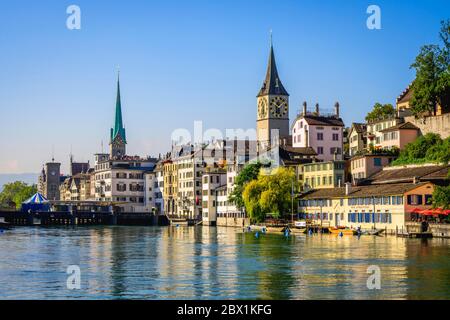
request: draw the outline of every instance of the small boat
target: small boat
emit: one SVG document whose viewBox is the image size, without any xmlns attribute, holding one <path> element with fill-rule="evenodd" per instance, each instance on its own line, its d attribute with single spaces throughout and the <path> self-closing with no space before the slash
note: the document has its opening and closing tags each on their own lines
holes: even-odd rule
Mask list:
<svg viewBox="0 0 450 320">
<path fill-rule="evenodd" d="M 369 229 L 371 230 L 366 230 L 361 233 L 364 235 L 372 235 L 377 236 L 382 234 L 385 230 L 386 229 Z"/>
<path fill-rule="evenodd" d="M 356 230 L 343 228 L 329 227 L 331 228 L 328 228 L 329 233 L 333 234 L 338 235 L 342 233 L 342 235 L 356 235 L 357 233 L 357 231 Z"/>
</svg>

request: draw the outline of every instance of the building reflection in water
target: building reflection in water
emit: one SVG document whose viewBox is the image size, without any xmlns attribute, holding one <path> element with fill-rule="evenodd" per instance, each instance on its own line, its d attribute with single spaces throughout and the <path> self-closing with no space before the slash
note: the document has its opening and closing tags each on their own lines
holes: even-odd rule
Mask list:
<svg viewBox="0 0 450 320">
<path fill-rule="evenodd" d="M 364 236 L 358 237 L 322 235 L 285 237 L 277 234 L 261 234 L 258 238 L 252 233 L 244 233 L 240 229 L 226 228 L 191 227 L 118 227 L 37 228 L 18 228 L 2 235 L 2 258 L 0 262 L 1 278 L 3 285 L 0 289 L 0 299 L 78 299 L 264 299 L 450 299 L 450 273 L 447 268 L 450 263 L 450 239 L 427 240 Z M 66 286 L 67 275 L 65 271 L 68 265 L 80 265 L 82 284 L 81 290 L 68 290 Z M 381 290 L 368 290 L 367 285 L 367 268 L 372 265 L 380 266 L 381 274 Z"/>
</svg>

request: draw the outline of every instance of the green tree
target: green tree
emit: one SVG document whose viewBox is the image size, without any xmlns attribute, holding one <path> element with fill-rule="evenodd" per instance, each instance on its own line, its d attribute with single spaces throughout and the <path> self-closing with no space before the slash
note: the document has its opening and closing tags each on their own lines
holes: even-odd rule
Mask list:
<svg viewBox="0 0 450 320">
<path fill-rule="evenodd" d="M 244 202 L 242 196 L 243 191 L 246 185 L 253 180 L 257 179 L 261 169 L 263 163 L 257 162 L 255 163 L 251 163 L 246 165 L 242 170 L 236 177 L 233 192 L 229 195 L 229 200 L 233 203 L 239 208 L 244 208 Z"/>
<path fill-rule="evenodd" d="M 441 208 L 445 210 L 450 209 L 450 186 L 436 186 L 433 193 L 433 207 L 436 208 Z"/>
<path fill-rule="evenodd" d="M 450 87 L 450 20 L 441 22 L 441 28 L 439 36 L 443 45 L 427 45 L 423 46 L 411 67 L 415 69 L 416 73 L 416 78 L 411 86 L 413 93 L 410 103 L 412 111 L 417 118 L 427 114 L 435 114 L 437 104 L 442 105 L 443 100 L 448 95 L 448 91 Z"/>
<path fill-rule="evenodd" d="M 394 107 L 390 104 L 383 104 L 376 102 L 371 112 L 368 113 L 366 117 L 366 121 L 372 121 L 395 115 L 396 112 Z"/>
<path fill-rule="evenodd" d="M 254 221 L 260 222 L 264 220 L 268 213 L 277 218 L 289 211 L 291 200 L 292 183 L 295 181 L 295 174 L 293 170 L 288 168 L 278 168 L 267 175 L 260 174 L 257 179 L 252 181 L 246 185 L 242 194 L 245 207 L 250 218 Z"/>
<path fill-rule="evenodd" d="M 8 207 L 11 202 L 15 203 L 16 208 L 20 208 L 21 204 L 37 192 L 37 188 L 36 185 L 29 185 L 25 183 L 20 181 L 16 181 L 16 182 L 5 184 L 3 190 L 0 194 L 0 205 L 3 207 Z"/>
<path fill-rule="evenodd" d="M 404 165 L 409 164 L 430 162 L 431 163 L 448 163 L 450 160 L 450 136 L 444 140 L 441 139 L 440 135 L 433 133 L 428 133 L 428 134 L 421 136 L 411 143 L 407 144 L 404 150 L 400 154 L 397 160 L 392 163 L 394 165 Z"/>
</svg>

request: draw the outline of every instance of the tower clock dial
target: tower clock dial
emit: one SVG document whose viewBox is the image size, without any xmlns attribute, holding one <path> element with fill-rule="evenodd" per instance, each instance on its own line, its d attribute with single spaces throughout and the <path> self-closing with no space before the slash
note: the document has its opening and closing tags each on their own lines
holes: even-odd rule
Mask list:
<svg viewBox="0 0 450 320">
<path fill-rule="evenodd" d="M 286 99 L 282 97 L 275 97 L 271 99 L 270 103 L 270 107 L 271 115 L 276 118 L 286 118 L 288 114 L 288 104 Z"/>
<path fill-rule="evenodd" d="M 261 99 L 259 102 L 258 111 L 258 115 L 260 119 L 268 117 L 267 116 L 267 103 L 265 99 Z"/>
</svg>

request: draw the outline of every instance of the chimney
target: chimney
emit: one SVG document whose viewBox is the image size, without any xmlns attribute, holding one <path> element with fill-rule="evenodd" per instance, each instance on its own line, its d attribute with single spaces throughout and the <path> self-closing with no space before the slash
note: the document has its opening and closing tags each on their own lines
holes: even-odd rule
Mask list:
<svg viewBox="0 0 450 320">
<path fill-rule="evenodd" d="M 303 103 L 303 116 L 305 116 L 307 112 L 307 103 L 305 100 Z"/>
<path fill-rule="evenodd" d="M 335 115 L 338 119 L 340 116 L 340 107 L 339 102 L 336 102 L 334 108 L 335 106 Z"/>
<path fill-rule="evenodd" d="M 346 184 L 345 182 L 345 194 L 346 196 L 350 195 L 351 191 L 351 183 L 347 182 Z"/>
<path fill-rule="evenodd" d="M 319 103 L 316 103 L 315 108 L 315 112 L 318 117 L 320 114 L 319 107 Z"/>
</svg>

